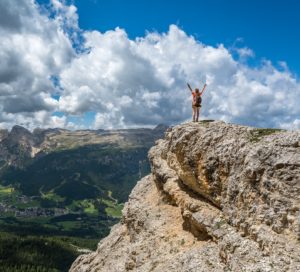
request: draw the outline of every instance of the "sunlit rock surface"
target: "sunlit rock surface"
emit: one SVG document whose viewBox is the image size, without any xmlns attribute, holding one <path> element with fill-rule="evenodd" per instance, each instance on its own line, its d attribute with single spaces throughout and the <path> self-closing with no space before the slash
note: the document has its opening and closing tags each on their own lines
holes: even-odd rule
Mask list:
<svg viewBox="0 0 300 272">
<path fill-rule="evenodd" d="M 79 256 L 72 266 L 70 271 L 193 271 L 263 271 L 277 272 L 286 271 L 300 271 L 300 131 L 289 132 L 269 129 L 259 129 L 228 124 L 221 122 L 200 122 L 183 124 L 168 130 L 164 140 L 159 140 L 149 153 L 152 170 L 152 174 L 138 182 L 124 208 L 121 222 L 112 229 L 110 235 L 101 241 L 96 252 Z"/>
</svg>

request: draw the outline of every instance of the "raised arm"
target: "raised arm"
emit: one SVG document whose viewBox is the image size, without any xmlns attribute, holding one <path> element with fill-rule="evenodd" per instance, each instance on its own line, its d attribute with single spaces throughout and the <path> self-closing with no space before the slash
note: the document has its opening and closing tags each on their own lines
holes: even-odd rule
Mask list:
<svg viewBox="0 0 300 272">
<path fill-rule="evenodd" d="M 193 91 L 189 83 L 187 83 L 187 85 L 191 92 L 193 92 Z"/>
<path fill-rule="evenodd" d="M 200 95 L 202 95 L 207 85 L 206 83 L 205 83 L 201 92 Z"/>
</svg>

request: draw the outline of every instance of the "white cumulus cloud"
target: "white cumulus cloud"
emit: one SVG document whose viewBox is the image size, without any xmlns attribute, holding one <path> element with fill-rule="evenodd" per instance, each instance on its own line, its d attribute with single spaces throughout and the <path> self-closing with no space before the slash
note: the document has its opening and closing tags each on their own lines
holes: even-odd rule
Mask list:
<svg viewBox="0 0 300 272">
<path fill-rule="evenodd" d="M 269 62 L 262 62 L 260 67 L 253 68 L 249 67 L 243 62 L 234 59 L 230 51 L 222 45 L 215 47 L 203 44 L 173 24 L 167 33 L 149 33 L 144 37 L 133 40 L 129 39 L 125 31 L 119 28 L 103 33 L 97 31 L 85 32 L 85 47 L 90 50 L 76 58 L 70 66 L 61 73 L 61 81 L 64 91 L 59 103 L 61 111 L 65 111 L 73 114 L 80 114 L 87 111 L 94 111 L 98 113 L 95 120 L 95 127 L 124 127 L 140 125 L 154 125 L 160 123 L 166 123 L 170 124 L 184 121 L 190 118 L 191 110 L 190 95 L 186 87 L 186 82 L 190 82 L 195 87 L 201 87 L 207 81 L 208 86 L 203 98 L 202 116 L 207 118 L 220 119 L 247 125 L 292 128 L 297 126 L 296 118 L 300 116 L 300 110 L 297 104 L 300 98 L 300 84 L 288 70 L 280 71 Z M 239 53 L 243 56 L 253 56 L 253 52 L 247 48 L 242 48 Z"/>
<path fill-rule="evenodd" d="M 52 96 L 58 92 L 51 79 L 54 76 L 58 76 L 61 72 L 74 56 L 74 50 L 70 40 L 63 30 L 57 18 L 51 19 L 45 14 L 42 14 L 37 4 L 32 0 L 1 0 L 0 5 L 0 98 L 0 121 L 2 127 L 9 126 L 14 124 L 23 122 L 29 126 L 57 124 L 51 123 L 52 117 L 52 113 L 58 107 L 58 103 Z M 49 119 L 41 123 L 39 116 L 46 112 Z"/>
<path fill-rule="evenodd" d="M 262 61 L 258 67 L 247 66 L 247 58 L 254 58 L 255 54 L 249 47 L 229 49 L 222 44 L 215 46 L 205 44 L 191 36 L 175 25 L 171 25 L 166 33 L 149 32 L 142 37 L 130 40 L 125 30 L 118 28 L 102 33 L 96 30 L 88 31 L 79 28 L 77 10 L 74 5 L 67 5 L 62 0 L 51 0 L 52 11 L 46 15 L 33 0 L 2 0 L 0 4 L 0 108 L 0 127 L 8 127 L 15 123 L 20 123 L 32 128 L 36 126 L 53 126 L 77 128 L 85 126 L 83 116 L 89 112 L 95 113 L 92 128 L 112 128 L 146 126 L 153 126 L 160 123 L 171 124 L 182 122 L 191 118 L 191 96 L 186 86 L 187 81 L 194 87 L 202 88 L 205 81 L 208 85 L 203 97 L 202 118 L 219 119 L 240 124 L 267 127 L 278 127 L 292 129 L 300 129 L 300 108 L 298 104 L 300 97 L 300 81 L 290 72 L 286 63 L 280 63 L 280 68 L 276 68 L 270 61 Z M 238 59 L 233 56 L 238 52 Z"/>
</svg>

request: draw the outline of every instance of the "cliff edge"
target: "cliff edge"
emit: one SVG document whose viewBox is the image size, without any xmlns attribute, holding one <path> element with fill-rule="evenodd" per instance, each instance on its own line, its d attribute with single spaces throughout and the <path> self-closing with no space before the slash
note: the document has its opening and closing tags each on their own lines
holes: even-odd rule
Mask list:
<svg viewBox="0 0 300 272">
<path fill-rule="evenodd" d="M 100 241 L 96 252 L 79 256 L 73 264 L 70 271 L 140 271 L 216 272 L 221 271 L 259 271 L 263 272 L 300 271 L 300 131 L 291 132 L 269 129 L 260 129 L 228 124 L 219 121 L 203 122 L 197 123 L 187 123 L 168 130 L 164 140 L 159 140 L 149 153 L 152 173 L 138 182 L 124 208 L 121 222 L 113 227 L 109 236 Z"/>
</svg>

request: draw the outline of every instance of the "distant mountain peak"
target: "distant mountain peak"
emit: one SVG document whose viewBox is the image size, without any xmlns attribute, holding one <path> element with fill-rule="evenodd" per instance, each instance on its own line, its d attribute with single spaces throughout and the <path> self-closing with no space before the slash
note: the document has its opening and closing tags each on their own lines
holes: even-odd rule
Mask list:
<svg viewBox="0 0 300 272">
<path fill-rule="evenodd" d="M 16 126 L 13 126 L 10 132 L 10 134 L 27 134 L 32 135 L 32 133 L 30 131 L 23 127 L 19 125 L 14 125 Z"/>
</svg>

